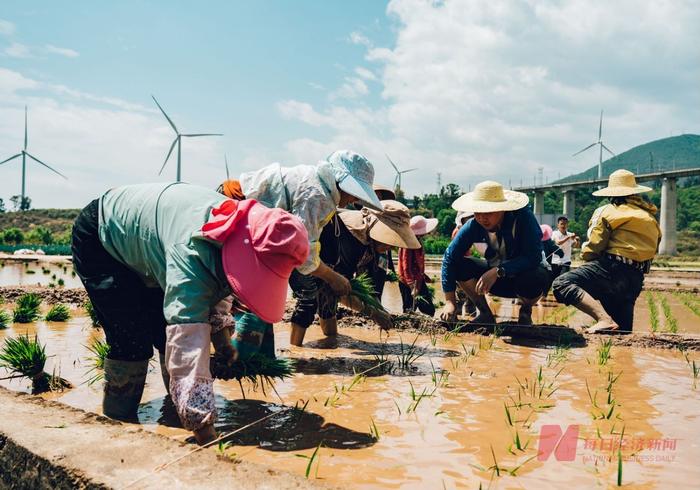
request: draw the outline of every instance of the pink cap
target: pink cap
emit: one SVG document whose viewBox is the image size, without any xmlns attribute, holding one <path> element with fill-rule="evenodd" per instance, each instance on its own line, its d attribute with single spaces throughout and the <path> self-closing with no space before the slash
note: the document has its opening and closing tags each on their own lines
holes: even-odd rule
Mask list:
<svg viewBox="0 0 700 490">
<path fill-rule="evenodd" d="M 542 242 L 547 241 L 551 238 L 553 231 L 552 227 L 550 225 L 546 224 L 541 224 L 540 226 L 542 233 Z"/>
<path fill-rule="evenodd" d="M 410 221 L 410 227 L 416 236 L 419 236 L 427 234 L 433 231 L 437 227 L 438 223 L 438 218 L 426 218 L 422 215 L 418 215 L 412 217 Z"/>
<path fill-rule="evenodd" d="M 303 224 L 298 218 L 283 210 L 268 208 L 254 200 L 235 201 L 227 200 L 212 211 L 212 219 L 202 227 L 203 236 L 223 243 L 222 254 L 223 269 L 235 295 L 255 314 L 265 321 L 271 323 L 279 322 L 282 318 L 285 307 L 289 277 L 294 269 L 305 262 L 309 253 L 309 243 L 307 231 Z"/>
</svg>

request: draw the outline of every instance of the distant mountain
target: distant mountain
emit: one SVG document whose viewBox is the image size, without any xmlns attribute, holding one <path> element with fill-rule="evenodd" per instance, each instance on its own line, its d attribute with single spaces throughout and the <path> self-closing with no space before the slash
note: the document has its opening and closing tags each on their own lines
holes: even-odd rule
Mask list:
<svg viewBox="0 0 700 490">
<path fill-rule="evenodd" d="M 700 167 L 700 135 L 687 134 L 661 139 L 640 145 L 624 152 L 603 162 L 603 175 L 606 176 L 622 167 L 635 173 L 647 173 L 668 170 Z M 556 182 L 570 182 L 593 179 L 597 177 L 597 165 L 583 172 L 559 180 Z M 589 155 L 593 155 L 595 151 L 590 151 Z"/>
</svg>

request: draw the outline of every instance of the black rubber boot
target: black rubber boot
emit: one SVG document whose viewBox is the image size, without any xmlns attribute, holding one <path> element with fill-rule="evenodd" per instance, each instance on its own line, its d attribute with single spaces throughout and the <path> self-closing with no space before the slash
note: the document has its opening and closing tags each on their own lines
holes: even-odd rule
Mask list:
<svg viewBox="0 0 700 490">
<path fill-rule="evenodd" d="M 148 367 L 148 360 L 140 361 L 121 361 L 109 359 L 105 359 L 104 366 L 105 379 L 103 399 L 103 412 L 105 416 L 118 420 L 129 421 L 137 420 L 138 407 L 143 393 Z"/>
</svg>

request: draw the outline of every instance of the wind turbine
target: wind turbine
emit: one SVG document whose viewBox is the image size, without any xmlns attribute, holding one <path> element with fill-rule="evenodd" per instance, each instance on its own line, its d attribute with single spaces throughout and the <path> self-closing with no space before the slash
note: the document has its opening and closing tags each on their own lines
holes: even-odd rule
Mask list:
<svg viewBox="0 0 700 490">
<path fill-rule="evenodd" d="M 599 145 L 599 152 L 598 175 L 599 179 L 603 177 L 602 166 L 602 159 L 603 149 L 604 149 L 613 156 L 617 156 L 606 146 L 605 146 L 602 140 L 602 120 L 603 112 L 601 109 L 598 140 L 581 150 L 573 154 L 572 156 L 575 156 L 586 151 L 594 146 Z"/>
<path fill-rule="evenodd" d="M 230 177 L 228 163 L 226 153 L 225 156 L 225 161 L 226 179 L 229 180 L 230 180 Z"/>
<path fill-rule="evenodd" d="M 170 118 L 165 112 L 153 95 L 152 97 L 156 104 L 175 132 L 176 136 L 170 148 L 165 160 L 158 174 L 161 175 L 176 144 L 177 144 L 177 182 L 181 182 L 181 137 L 192 137 L 215 136 L 223 136 L 223 134 L 208 133 L 196 134 L 181 134 Z"/>
<path fill-rule="evenodd" d="M 401 189 L 401 182 L 402 174 L 417 170 L 419 168 L 413 168 L 404 170 L 400 170 L 387 154 L 385 154 L 388 160 L 394 169 L 396 173 L 395 181 L 394 185 L 396 189 Z"/>
<path fill-rule="evenodd" d="M 50 166 L 27 152 L 28 139 L 27 118 L 27 106 L 25 106 L 25 115 L 24 138 L 24 146 L 20 153 L 0 162 L 1 165 L 21 156 L 22 158 L 22 173 L 21 194 L 20 209 L 23 209 L 25 199 L 26 177 L 26 157 L 28 157 L 52 171 L 67 180 L 67 177 Z"/>
</svg>

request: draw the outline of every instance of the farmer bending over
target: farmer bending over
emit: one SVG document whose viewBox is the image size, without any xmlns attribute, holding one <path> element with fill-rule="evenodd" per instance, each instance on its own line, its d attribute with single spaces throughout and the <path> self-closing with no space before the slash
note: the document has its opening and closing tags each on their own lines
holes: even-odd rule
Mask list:
<svg viewBox="0 0 700 490">
<path fill-rule="evenodd" d="M 574 270 L 559 276 L 553 283 L 554 296 L 561 303 L 571 305 L 593 317 L 597 322 L 588 329 L 589 334 L 609 330 L 617 330 L 628 333 L 632 331 L 634 305 L 643 287 L 644 274 L 648 272 L 661 238 L 661 232 L 655 217 L 657 208 L 636 194 L 652 191 L 649 187 L 638 185 L 632 172 L 622 169 L 614 172 L 610 175 L 607 187 L 594 192 L 592 195 L 610 197 L 610 203 L 596 209 L 589 223 L 588 239 L 582 246 L 581 257 L 586 263 Z"/>
<path fill-rule="evenodd" d="M 500 297 L 519 298 L 521 303 L 518 324 L 531 325 L 532 307 L 550 286 L 549 272 L 543 262 L 540 226 L 528 206 L 528 198 L 525 194 L 504 189 L 499 183 L 487 181 L 476 185 L 473 192 L 461 196 L 451 205 L 458 211 L 474 212 L 474 216 L 459 231 L 444 255 L 442 269 L 442 286 L 447 301 L 439 316 L 444 321 L 453 321 L 456 313 L 455 282 L 464 290 L 479 310 L 479 314 L 472 323 L 496 323 L 485 297 L 487 293 Z M 475 243 L 486 243 L 485 259 L 464 256 L 468 249 Z"/>
<path fill-rule="evenodd" d="M 308 235 L 303 225 L 295 216 L 278 209 L 269 209 L 253 200 L 236 202 L 208 189 L 184 183 L 131 185 L 112 189 L 82 210 L 73 227 L 72 249 L 75 268 L 86 289 L 100 323 L 104 329 L 109 350 L 104 366 L 103 411 L 109 418 L 135 420 L 154 346 L 160 353 L 163 378 L 184 428 L 194 431 L 197 442 L 201 444 L 215 439 L 214 421 L 216 417 L 212 377 L 210 373 L 210 343 L 231 365 L 240 354 L 232 346 L 230 332 L 232 303 L 270 323 L 281 321 L 285 305 L 288 279 L 293 269 L 303 263 L 308 255 Z"/>
<path fill-rule="evenodd" d="M 348 279 L 336 272 L 320 259 L 321 246 L 320 241 L 321 231 L 335 214 L 338 207 L 343 208 L 357 201 L 370 208 L 381 210 L 381 204 L 372 187 L 374 176 L 373 166 L 364 156 L 348 150 L 338 150 L 317 165 L 300 165 L 293 167 L 282 167 L 276 162 L 257 171 L 242 174 L 240 180 L 228 180 L 219 187 L 219 192 L 234 199 L 252 198 L 269 207 L 283 209 L 300 218 L 307 230 L 310 243 L 310 252 L 305 262 L 293 272 L 290 284 L 296 299 L 314 299 L 317 290 L 314 277 L 325 281 L 337 296 L 348 295 L 351 289 Z M 293 329 L 307 321 L 295 314 L 291 320 Z"/>
<path fill-rule="evenodd" d="M 408 209 L 401 203 L 391 200 L 381 201 L 384 210 L 380 212 L 367 208 L 357 211 L 342 211 L 324 228 L 321 238 L 322 245 L 321 258 L 333 265 L 334 270 L 349 279 L 364 272 L 368 273 L 375 284 L 377 280 L 383 280 L 384 276 L 371 275 L 377 258 L 384 256 L 391 247 L 395 247 L 415 249 L 421 247 L 410 227 L 410 215 Z M 317 281 L 317 294 L 298 300 L 293 317 L 304 319 L 303 323 L 293 324 L 291 337 L 293 345 L 301 346 L 307 329 L 317 311 L 323 333 L 327 336 L 335 336 L 337 332 L 337 323 L 336 319 L 338 296 L 327 286 Z M 383 329 L 389 329 L 392 325 L 391 317 L 387 312 L 362 304 L 355 296 L 343 296 L 341 300 L 348 307 L 363 312 L 369 316 Z M 381 298 L 375 295 L 375 299 L 381 303 Z"/>
</svg>

